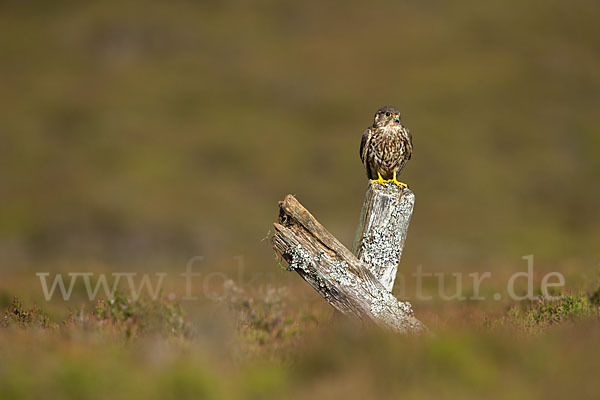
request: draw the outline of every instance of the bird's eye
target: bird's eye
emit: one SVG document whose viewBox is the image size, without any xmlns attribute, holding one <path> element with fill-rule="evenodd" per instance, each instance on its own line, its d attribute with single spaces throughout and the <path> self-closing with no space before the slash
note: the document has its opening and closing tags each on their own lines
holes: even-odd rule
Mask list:
<svg viewBox="0 0 600 400">
<path fill-rule="evenodd" d="M 387 112 L 384 114 L 388 117 L 391 115 L 389 114 L 391 113 Z"/>
</svg>

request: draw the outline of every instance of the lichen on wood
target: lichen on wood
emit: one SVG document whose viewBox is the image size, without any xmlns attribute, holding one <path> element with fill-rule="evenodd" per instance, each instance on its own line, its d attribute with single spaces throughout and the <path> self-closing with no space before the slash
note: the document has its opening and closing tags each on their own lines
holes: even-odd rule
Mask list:
<svg viewBox="0 0 600 400">
<path fill-rule="evenodd" d="M 373 181 L 369 186 L 365 199 L 353 247 L 353 252 L 360 261 L 372 272 L 388 291 L 392 291 L 397 273 L 398 265 L 402 255 L 408 228 L 413 211 L 415 198 L 413 192 L 407 188 L 403 190 L 392 183 L 380 184 Z"/>
</svg>

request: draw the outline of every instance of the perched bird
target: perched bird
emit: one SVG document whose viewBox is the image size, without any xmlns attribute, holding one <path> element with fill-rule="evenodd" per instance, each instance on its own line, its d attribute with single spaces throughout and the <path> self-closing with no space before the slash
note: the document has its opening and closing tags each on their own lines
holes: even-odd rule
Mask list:
<svg viewBox="0 0 600 400">
<path fill-rule="evenodd" d="M 392 182 L 403 189 L 408 188 L 406 184 L 398 181 L 397 177 L 404 167 L 407 161 L 411 159 L 413 149 L 411 132 L 400 123 L 400 113 L 396 108 L 389 106 L 384 106 L 375 113 L 373 125 L 365 130 L 363 134 L 360 149 L 360 154 L 362 162 L 365 166 L 368 178 L 381 184 Z"/>
</svg>

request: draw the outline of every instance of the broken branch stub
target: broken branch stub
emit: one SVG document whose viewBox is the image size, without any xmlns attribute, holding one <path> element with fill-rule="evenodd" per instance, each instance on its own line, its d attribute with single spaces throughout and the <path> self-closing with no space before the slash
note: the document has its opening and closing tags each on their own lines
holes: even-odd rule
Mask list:
<svg viewBox="0 0 600 400">
<path fill-rule="evenodd" d="M 365 323 L 370 323 L 404 333 L 418 332 L 425 329 L 422 323 L 415 318 L 410 303 L 398 301 L 366 267 L 313 217 L 293 196 L 289 195 L 280 204 L 279 222 L 274 224 L 275 232 L 271 239 L 273 247 L 277 254 L 289 263 L 288 270 L 294 270 L 337 310 L 346 315 L 360 320 Z"/>
</svg>

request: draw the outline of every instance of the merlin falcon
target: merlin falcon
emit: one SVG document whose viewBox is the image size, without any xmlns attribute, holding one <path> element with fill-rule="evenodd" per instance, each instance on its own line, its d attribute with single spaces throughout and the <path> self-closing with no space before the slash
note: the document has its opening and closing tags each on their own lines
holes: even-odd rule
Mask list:
<svg viewBox="0 0 600 400">
<path fill-rule="evenodd" d="M 375 113 L 373 125 L 365 130 L 362 137 L 360 149 L 361 160 L 365 167 L 368 178 L 383 185 L 388 182 L 392 182 L 403 189 L 408 188 L 406 184 L 398 181 L 397 177 L 404 167 L 407 161 L 411 159 L 413 149 L 411 132 L 400 123 L 400 113 L 396 108 L 389 106 L 384 106 Z"/>
</svg>

